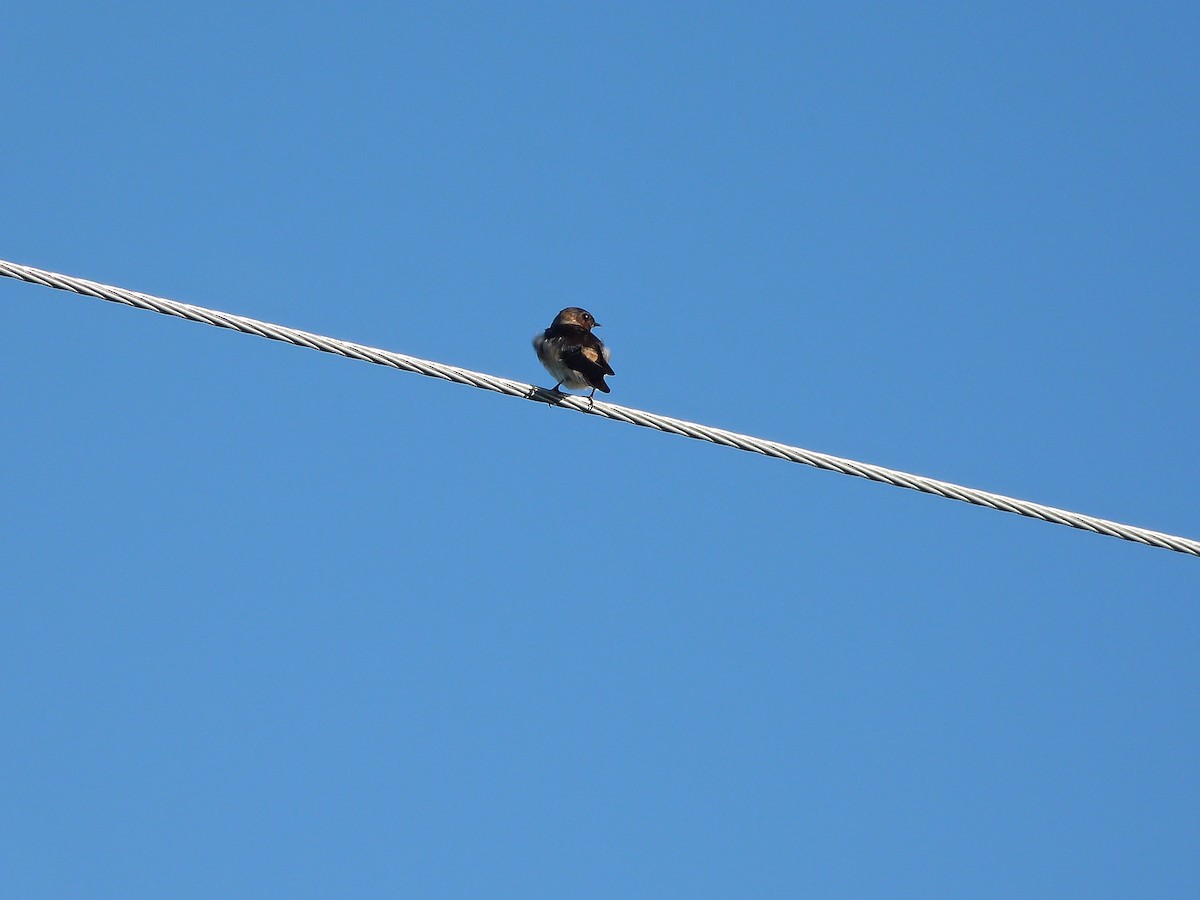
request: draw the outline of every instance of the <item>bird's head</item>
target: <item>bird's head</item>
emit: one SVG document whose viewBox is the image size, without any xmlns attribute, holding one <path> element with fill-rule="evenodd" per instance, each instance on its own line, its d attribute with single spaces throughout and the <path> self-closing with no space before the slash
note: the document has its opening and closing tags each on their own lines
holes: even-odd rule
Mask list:
<svg viewBox="0 0 1200 900">
<path fill-rule="evenodd" d="M 553 325 L 576 325 L 589 330 L 600 325 L 588 311 L 578 307 L 571 307 L 561 310 L 554 320 Z"/>
</svg>

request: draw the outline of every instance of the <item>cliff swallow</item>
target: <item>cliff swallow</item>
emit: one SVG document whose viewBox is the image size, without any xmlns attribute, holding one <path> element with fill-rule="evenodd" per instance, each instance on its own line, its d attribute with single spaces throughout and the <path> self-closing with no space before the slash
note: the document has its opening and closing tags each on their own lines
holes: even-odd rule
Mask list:
<svg viewBox="0 0 1200 900">
<path fill-rule="evenodd" d="M 578 390 L 590 388 L 589 401 L 597 390 L 606 393 L 610 392 L 604 376 L 615 374 L 609 364 L 610 351 L 590 329 L 600 326 L 590 313 L 578 307 L 570 307 L 560 311 L 549 328 L 534 337 L 533 345 L 542 364 L 558 381 L 553 390 L 558 391 L 561 385 Z"/>
</svg>

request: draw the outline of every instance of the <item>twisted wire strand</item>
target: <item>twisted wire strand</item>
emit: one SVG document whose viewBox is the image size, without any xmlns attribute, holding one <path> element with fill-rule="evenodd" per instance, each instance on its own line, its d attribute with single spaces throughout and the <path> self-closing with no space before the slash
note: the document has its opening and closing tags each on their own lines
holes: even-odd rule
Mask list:
<svg viewBox="0 0 1200 900">
<path fill-rule="evenodd" d="M 534 385 L 210 309 L 0 260 L 0 275 L 28 282 L 347 357 L 537 402 L 545 402 L 610 419 L 921 492 L 1169 550 L 1200 556 L 1200 541 L 1193 540 L 848 459 L 610 403 L 556 393 Z"/>
</svg>

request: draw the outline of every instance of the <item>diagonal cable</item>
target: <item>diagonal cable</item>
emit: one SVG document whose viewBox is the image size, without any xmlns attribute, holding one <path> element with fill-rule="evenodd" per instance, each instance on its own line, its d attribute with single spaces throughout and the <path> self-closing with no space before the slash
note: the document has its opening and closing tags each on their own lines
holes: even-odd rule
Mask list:
<svg viewBox="0 0 1200 900">
<path fill-rule="evenodd" d="M 1169 550 L 1200 556 L 1200 541 L 1167 534 L 903 472 L 678 419 L 598 401 L 591 403 L 585 398 L 557 394 L 534 385 L 307 332 L 1 260 L 0 275 L 275 340 L 534 401 L 552 403 L 585 413 L 858 477 Z"/>
</svg>

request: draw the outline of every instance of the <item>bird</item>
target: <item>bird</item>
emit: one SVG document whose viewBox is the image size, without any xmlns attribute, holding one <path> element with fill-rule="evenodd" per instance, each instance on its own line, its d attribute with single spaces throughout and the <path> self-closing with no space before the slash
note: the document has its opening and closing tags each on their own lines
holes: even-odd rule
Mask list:
<svg viewBox="0 0 1200 900">
<path fill-rule="evenodd" d="M 568 307 L 558 313 L 549 328 L 533 337 L 533 345 L 538 357 L 549 373 L 558 380 L 553 390 L 558 393 L 561 385 L 577 390 L 590 388 L 589 402 L 597 390 L 608 394 L 611 390 L 605 381 L 605 376 L 615 374 L 609 363 L 610 351 L 591 330 L 600 326 L 588 311 L 578 307 Z"/>
</svg>

